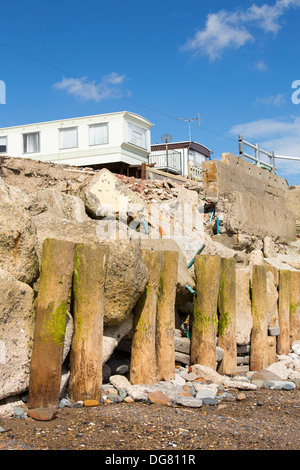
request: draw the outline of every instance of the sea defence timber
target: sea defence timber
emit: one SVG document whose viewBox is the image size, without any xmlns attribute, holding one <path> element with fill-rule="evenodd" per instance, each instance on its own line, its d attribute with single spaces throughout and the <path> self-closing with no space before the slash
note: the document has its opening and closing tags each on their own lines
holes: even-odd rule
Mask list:
<svg viewBox="0 0 300 470">
<path fill-rule="evenodd" d="M 46 239 L 43 248 L 40 284 L 36 307 L 36 323 L 30 373 L 28 409 L 57 409 L 58 405 L 66 310 L 68 305 L 74 317 L 74 330 L 70 356 L 70 369 L 69 392 L 70 398 L 75 401 L 88 400 L 99 403 L 101 399 L 102 375 L 102 349 L 104 282 L 107 264 L 107 247 L 88 244 L 75 244 L 59 240 Z M 149 271 L 149 281 L 133 312 L 133 330 L 131 350 L 130 384 L 153 384 L 161 380 L 168 381 L 174 379 L 175 363 L 175 312 L 178 253 L 173 251 L 142 250 L 142 258 Z M 194 259 L 196 286 L 192 324 L 190 365 L 201 364 L 229 376 L 235 376 L 237 369 L 236 323 L 236 264 L 234 259 L 213 255 L 197 254 Z M 274 345 L 279 354 L 286 354 L 292 341 L 300 338 L 300 303 L 299 272 L 279 271 L 278 278 L 279 332 L 275 341 L 269 341 L 270 314 L 267 300 L 267 266 L 254 265 L 251 282 L 251 291 L 253 324 L 250 349 L 250 370 L 257 371 L 267 367 L 274 352 Z M 225 351 L 218 369 L 217 356 L 217 344 Z M 69 303 L 72 290 L 73 302 Z"/>
</svg>

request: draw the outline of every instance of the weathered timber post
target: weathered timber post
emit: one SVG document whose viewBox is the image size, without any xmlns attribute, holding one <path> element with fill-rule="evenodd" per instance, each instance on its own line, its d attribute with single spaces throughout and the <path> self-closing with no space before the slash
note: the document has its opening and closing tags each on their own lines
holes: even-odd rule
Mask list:
<svg viewBox="0 0 300 470">
<path fill-rule="evenodd" d="M 224 354 L 218 372 L 224 375 L 235 375 L 237 371 L 237 355 L 236 332 L 236 264 L 234 258 L 221 258 L 220 282 L 220 286 L 218 303 L 219 307 L 218 338 L 218 345 L 224 350 Z"/>
<path fill-rule="evenodd" d="M 46 239 L 43 245 L 40 276 L 40 285 L 35 307 L 36 313 L 33 350 L 31 359 L 28 404 L 28 409 L 39 408 L 57 408 L 59 399 L 63 348 L 65 335 L 66 318 L 67 308 L 71 292 L 73 269 L 75 244 L 62 240 Z"/>
<path fill-rule="evenodd" d="M 160 293 L 160 281 L 163 258 L 163 252 L 159 251 L 141 250 L 141 255 L 144 263 L 149 270 L 150 277 L 145 291 L 140 297 L 134 309 L 133 313 L 134 329 L 132 341 L 131 355 L 130 378 L 131 384 L 154 384 L 156 381 L 156 319 L 158 300 Z"/>
<path fill-rule="evenodd" d="M 290 290 L 290 347 L 293 342 L 300 339 L 300 271 L 291 271 Z"/>
<path fill-rule="evenodd" d="M 160 277 L 160 290 L 157 308 L 156 331 L 156 354 L 157 376 L 157 380 L 169 381 L 175 378 L 175 346 L 174 342 L 175 330 L 175 302 L 178 273 L 178 252 L 166 251 L 163 254 L 163 259 Z"/>
<path fill-rule="evenodd" d="M 250 371 L 256 371 L 265 368 L 268 364 L 268 326 L 267 322 L 268 318 L 267 293 L 267 282 L 266 267 L 259 265 L 254 265 L 252 275 L 252 315 L 253 325 L 251 335 L 250 362 Z"/>
<path fill-rule="evenodd" d="M 268 347 L 268 365 L 270 365 L 276 362 L 276 337 L 274 336 L 269 336 L 267 337 Z"/>
<path fill-rule="evenodd" d="M 217 312 L 217 303 L 219 294 L 220 276 L 221 257 L 217 255 L 216 256 L 202 255 L 196 255 L 195 260 L 196 294 L 194 301 L 194 311 L 192 327 L 191 348 L 191 363 L 204 365 L 216 370 L 216 337 L 218 321 Z"/>
<path fill-rule="evenodd" d="M 277 340 L 277 354 L 288 354 L 290 350 L 290 287 L 291 271 L 287 270 L 279 270 L 279 293 L 278 322 L 280 329 L 280 334 Z"/>
<path fill-rule="evenodd" d="M 104 284 L 105 280 L 107 253 L 107 247 L 103 246 L 86 244 L 77 244 L 75 249 L 74 270 L 73 287 L 74 303 L 73 307 L 74 321 L 74 330 L 71 348 L 70 361 L 70 369 L 69 392 L 70 398 L 75 401 L 88 399 L 100 401 L 101 397 L 102 381 L 102 363 L 103 327 Z"/>
</svg>

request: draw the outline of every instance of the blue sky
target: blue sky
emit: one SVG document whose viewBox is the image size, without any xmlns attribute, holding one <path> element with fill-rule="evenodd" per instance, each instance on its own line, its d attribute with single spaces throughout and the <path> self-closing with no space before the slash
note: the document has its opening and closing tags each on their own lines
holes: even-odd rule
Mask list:
<svg viewBox="0 0 300 470">
<path fill-rule="evenodd" d="M 192 139 L 212 149 L 214 158 L 219 158 L 222 152 L 238 153 L 238 134 L 242 134 L 245 139 L 279 155 L 300 156 L 300 27 L 300 0 L 212 1 L 153 0 L 149 2 L 112 0 L 105 2 L 100 0 L 43 2 L 35 0 L 28 2 L 0 0 L 0 79 L 6 84 L 6 103 L 0 105 L 0 127 L 126 110 L 140 114 L 152 122 L 152 143 L 161 142 L 161 134 L 171 134 L 174 141 L 189 140 L 188 123 L 181 118 L 202 118 L 191 124 Z M 290 185 L 300 183 L 300 162 L 277 160 L 279 175 L 288 179 Z"/>
</svg>

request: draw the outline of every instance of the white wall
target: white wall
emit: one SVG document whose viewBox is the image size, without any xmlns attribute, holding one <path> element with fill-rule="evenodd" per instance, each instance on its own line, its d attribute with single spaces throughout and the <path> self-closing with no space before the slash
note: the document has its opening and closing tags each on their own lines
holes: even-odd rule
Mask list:
<svg viewBox="0 0 300 470">
<path fill-rule="evenodd" d="M 90 165 L 94 163 L 103 163 L 121 161 L 131 164 L 142 161 L 146 161 L 151 145 L 150 129 L 153 125 L 143 118 L 131 113 L 122 112 L 56 121 L 52 121 L 0 129 L 0 136 L 7 136 L 7 150 L 6 155 L 13 157 L 21 157 L 74 165 Z M 124 151 L 122 145 L 128 141 L 127 120 L 147 129 L 147 149 L 141 149 L 129 143 Z M 108 123 L 108 144 L 104 144 L 89 146 L 89 124 Z M 59 128 L 78 127 L 78 147 L 69 149 L 59 149 Z M 34 153 L 23 153 L 23 133 L 40 132 L 40 152 Z"/>
</svg>

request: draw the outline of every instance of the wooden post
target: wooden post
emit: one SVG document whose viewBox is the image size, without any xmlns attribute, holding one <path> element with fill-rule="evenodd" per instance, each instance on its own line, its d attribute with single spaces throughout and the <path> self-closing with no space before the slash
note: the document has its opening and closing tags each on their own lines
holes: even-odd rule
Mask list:
<svg viewBox="0 0 300 470">
<path fill-rule="evenodd" d="M 157 380 L 169 381 L 175 378 L 175 346 L 174 342 L 175 332 L 175 306 L 176 290 L 178 275 L 178 252 L 166 251 L 163 254 L 163 260 L 160 278 L 160 290 L 157 309 L 156 332 L 156 354 L 157 376 Z"/>
<path fill-rule="evenodd" d="M 300 271 L 291 271 L 290 276 L 291 276 L 290 295 L 290 347 L 293 342 L 300 339 Z"/>
<path fill-rule="evenodd" d="M 278 318 L 278 322 L 280 329 L 280 334 L 277 340 L 277 354 L 288 354 L 290 350 L 290 291 L 290 287 L 291 271 L 287 270 L 280 270 L 279 275 L 279 299 Z"/>
<path fill-rule="evenodd" d="M 141 168 L 141 178 L 142 180 L 146 180 L 147 179 L 146 172 L 146 163 L 142 163 Z"/>
<path fill-rule="evenodd" d="M 70 361 L 70 369 L 69 392 L 70 398 L 75 401 L 92 399 L 99 402 L 101 398 L 102 380 L 103 315 L 105 274 L 106 270 L 107 248 L 104 246 L 85 244 L 77 244 L 75 251 L 73 288 L 74 298 L 74 330 L 71 348 Z"/>
<path fill-rule="evenodd" d="M 218 338 L 218 344 L 224 351 L 224 355 L 219 368 L 218 373 L 225 375 L 235 375 L 237 372 L 237 355 L 236 332 L 236 264 L 234 258 L 222 258 L 221 263 L 219 301 L 218 299 L 219 309 Z"/>
<path fill-rule="evenodd" d="M 58 406 L 61 378 L 62 357 L 65 333 L 67 307 L 70 299 L 73 270 L 75 244 L 63 240 L 45 239 L 43 246 L 41 261 L 40 285 L 36 303 L 36 315 L 33 348 L 30 369 L 28 408 L 54 408 Z"/>
<path fill-rule="evenodd" d="M 268 363 L 268 326 L 267 321 L 268 317 L 267 296 L 267 281 L 266 268 L 261 265 L 254 265 L 252 275 L 252 315 L 253 325 L 251 335 L 250 367 L 250 371 L 256 371 L 267 367 Z"/>
<path fill-rule="evenodd" d="M 194 264 L 196 280 L 196 294 L 194 302 L 194 311 L 192 327 L 191 350 L 191 363 L 204 365 L 216 370 L 216 337 L 218 321 L 217 314 L 217 304 L 219 292 L 220 278 L 220 274 L 221 256 L 197 255 Z"/>
<path fill-rule="evenodd" d="M 160 279 L 163 260 L 163 251 L 140 250 L 144 264 L 148 267 L 150 277 L 145 291 L 140 297 L 133 311 L 134 323 L 134 329 L 131 352 L 130 380 L 131 384 L 154 384 L 156 381 L 156 341 L 155 337 L 156 325 L 156 317 L 159 293 L 160 293 Z"/>
<path fill-rule="evenodd" d="M 268 365 L 270 365 L 276 362 L 276 337 L 274 336 L 269 336 L 267 337 L 268 347 Z"/>
</svg>

